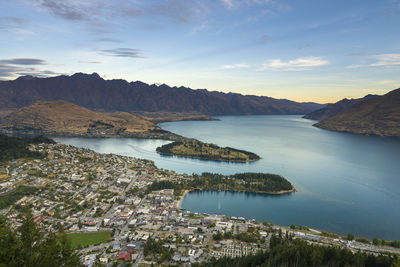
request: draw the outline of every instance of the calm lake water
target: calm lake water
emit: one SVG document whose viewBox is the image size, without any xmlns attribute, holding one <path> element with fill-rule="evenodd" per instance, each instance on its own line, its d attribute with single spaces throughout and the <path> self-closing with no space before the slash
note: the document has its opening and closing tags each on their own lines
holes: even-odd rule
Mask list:
<svg viewBox="0 0 400 267">
<path fill-rule="evenodd" d="M 159 168 L 171 169 L 181 173 L 189 173 L 214 172 L 228 174 L 240 172 L 267 172 L 280 174 L 292 182 L 298 191 L 292 195 L 276 196 L 262 194 L 206 191 L 188 193 L 182 203 L 182 207 L 194 212 L 218 213 L 270 222 L 281 225 L 303 225 L 341 234 L 353 233 L 359 236 L 370 238 L 400 239 L 400 139 L 374 137 L 332 132 L 312 127 L 314 121 L 303 119 L 298 116 L 220 116 L 221 121 L 205 121 L 162 123 L 160 127 L 181 135 L 224 146 L 229 146 L 257 153 L 263 159 L 252 163 L 227 163 L 160 156 L 155 152 L 155 148 L 169 142 L 158 140 L 119 139 L 55 138 L 59 142 L 92 149 L 102 153 L 114 153 L 153 160 Z"/>
</svg>

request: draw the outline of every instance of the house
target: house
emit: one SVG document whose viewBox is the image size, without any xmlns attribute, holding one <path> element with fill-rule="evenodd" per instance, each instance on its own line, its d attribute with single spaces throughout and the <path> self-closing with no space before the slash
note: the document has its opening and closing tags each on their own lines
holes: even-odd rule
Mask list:
<svg viewBox="0 0 400 267">
<path fill-rule="evenodd" d="M 118 259 L 122 259 L 126 262 L 132 261 L 131 260 L 131 254 L 128 252 L 120 252 L 118 255 Z"/>
</svg>

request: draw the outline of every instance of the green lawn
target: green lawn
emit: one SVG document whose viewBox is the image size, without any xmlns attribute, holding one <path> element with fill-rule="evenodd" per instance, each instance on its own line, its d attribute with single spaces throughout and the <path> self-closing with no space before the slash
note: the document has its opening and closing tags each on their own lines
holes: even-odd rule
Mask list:
<svg viewBox="0 0 400 267">
<path fill-rule="evenodd" d="M 85 246 L 97 244 L 104 243 L 110 240 L 111 238 L 111 233 L 108 231 L 101 231 L 103 232 L 89 233 L 77 233 L 67 234 L 67 237 L 71 242 L 72 247 L 75 248 L 79 246 L 79 245 L 83 247 Z"/>
</svg>

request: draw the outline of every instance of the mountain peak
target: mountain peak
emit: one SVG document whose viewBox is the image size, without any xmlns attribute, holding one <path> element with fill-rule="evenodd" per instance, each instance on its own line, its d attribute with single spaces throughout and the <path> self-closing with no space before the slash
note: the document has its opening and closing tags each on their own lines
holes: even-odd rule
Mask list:
<svg viewBox="0 0 400 267">
<path fill-rule="evenodd" d="M 17 80 L 33 80 L 38 78 L 31 75 L 23 75 L 25 76 L 21 76 L 16 79 Z"/>
<path fill-rule="evenodd" d="M 71 76 L 71 77 L 78 78 L 84 78 L 97 79 L 101 79 L 100 75 L 98 73 L 94 72 L 92 74 L 88 74 L 80 72 L 79 72 L 77 73 L 76 73 L 72 75 Z"/>
</svg>

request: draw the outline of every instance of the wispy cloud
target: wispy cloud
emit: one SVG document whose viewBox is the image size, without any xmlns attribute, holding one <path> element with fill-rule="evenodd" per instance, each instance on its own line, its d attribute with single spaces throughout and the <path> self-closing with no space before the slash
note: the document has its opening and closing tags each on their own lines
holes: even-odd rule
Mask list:
<svg viewBox="0 0 400 267">
<path fill-rule="evenodd" d="M 379 54 L 381 55 L 377 55 L 371 56 L 376 60 L 378 60 L 374 63 L 370 64 L 370 66 L 385 66 L 396 65 L 400 65 L 400 54 Z"/>
<path fill-rule="evenodd" d="M 0 64 L 4 64 L 19 65 L 42 65 L 46 64 L 46 61 L 41 59 L 33 58 L 14 58 L 12 59 L 8 59 L 0 60 Z"/>
<path fill-rule="evenodd" d="M 280 8 L 287 7 L 281 3 L 277 0 L 220 0 L 223 5 L 228 9 L 236 9 L 242 6 L 250 6 L 259 5 L 259 6 L 263 5 L 265 6 L 266 5 L 278 8 Z"/>
<path fill-rule="evenodd" d="M 375 67 L 392 66 L 396 66 L 400 65 L 400 54 L 393 53 L 391 54 L 368 53 L 353 53 L 351 54 L 347 54 L 346 56 L 362 57 L 363 58 L 362 62 L 358 64 L 354 64 L 347 66 L 345 68 L 352 69 L 366 67 Z"/>
<path fill-rule="evenodd" d="M 58 74 L 58 73 L 48 70 L 43 70 L 36 67 L 37 66 L 45 65 L 46 61 L 41 59 L 33 58 L 14 58 L 12 59 L 6 59 L 0 60 L 0 79 L 10 79 L 18 76 L 25 75 L 32 75 L 38 77 L 45 77 L 52 76 Z"/>
<path fill-rule="evenodd" d="M 110 49 L 100 50 L 100 53 L 104 55 L 117 57 L 134 58 L 143 58 L 145 57 L 141 55 L 141 50 L 137 49 L 129 48 L 116 48 L 114 49 Z"/>
<path fill-rule="evenodd" d="M 224 5 L 229 9 L 231 9 L 235 7 L 236 3 L 236 1 L 234 0 L 221 0 Z"/>
<path fill-rule="evenodd" d="M 262 64 L 264 70 L 269 68 L 274 69 L 297 70 L 305 70 L 309 69 L 313 67 L 317 67 L 327 65 L 329 64 L 329 61 L 322 59 L 324 58 L 318 57 L 311 56 L 307 57 L 302 57 L 295 59 L 287 61 L 283 61 L 279 59 L 275 59 L 268 62 L 269 63 Z"/>
<path fill-rule="evenodd" d="M 98 42 L 106 42 L 117 43 L 121 43 L 121 40 L 113 38 L 109 38 L 105 37 L 103 38 L 98 38 L 93 40 L 93 41 Z"/>
<path fill-rule="evenodd" d="M 107 0 L 67 0 L 18 0 L 39 9 L 45 11 L 54 16 L 68 21 L 86 23 L 90 26 L 103 25 L 110 25 L 116 16 L 128 18 L 138 18 L 148 16 L 153 16 L 164 17 L 176 23 L 187 23 L 195 16 L 200 13 L 203 6 L 201 0 L 188 1 L 184 0 L 143 1 L 141 0 L 128 1 L 124 0 L 115 0 L 111 1 Z"/>
<path fill-rule="evenodd" d="M 251 67 L 251 65 L 244 63 L 238 63 L 240 64 L 225 65 L 221 66 L 221 69 L 234 69 L 249 68 Z"/>
</svg>

